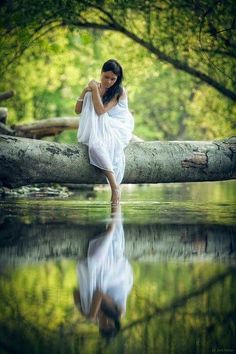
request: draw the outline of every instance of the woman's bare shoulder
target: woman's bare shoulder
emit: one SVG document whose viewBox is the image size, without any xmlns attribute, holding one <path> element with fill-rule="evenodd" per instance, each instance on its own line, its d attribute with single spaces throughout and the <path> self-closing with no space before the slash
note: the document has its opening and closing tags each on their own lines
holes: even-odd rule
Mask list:
<svg viewBox="0 0 236 354">
<path fill-rule="evenodd" d="M 120 97 L 120 99 L 126 99 L 127 97 L 127 92 L 125 88 L 123 86 L 122 89 L 122 93 Z"/>
</svg>

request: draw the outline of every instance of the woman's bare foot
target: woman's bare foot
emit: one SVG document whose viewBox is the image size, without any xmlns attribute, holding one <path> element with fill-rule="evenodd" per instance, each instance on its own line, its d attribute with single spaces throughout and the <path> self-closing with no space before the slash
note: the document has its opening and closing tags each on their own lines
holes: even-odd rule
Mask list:
<svg viewBox="0 0 236 354">
<path fill-rule="evenodd" d="M 111 204 L 112 206 L 119 205 L 121 196 L 121 192 L 119 187 L 112 189 Z"/>
</svg>

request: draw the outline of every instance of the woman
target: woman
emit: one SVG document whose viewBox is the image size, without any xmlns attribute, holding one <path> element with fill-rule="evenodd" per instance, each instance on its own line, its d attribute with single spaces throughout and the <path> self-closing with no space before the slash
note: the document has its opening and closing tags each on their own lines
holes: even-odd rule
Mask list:
<svg viewBox="0 0 236 354">
<path fill-rule="evenodd" d="M 103 64 L 101 72 L 101 82 L 96 82 L 95 80 L 91 80 L 88 85 L 82 92 L 76 103 L 75 110 L 76 114 L 81 114 L 77 136 L 79 142 L 88 145 L 90 163 L 101 169 L 110 185 L 112 194 L 110 199 L 114 206 L 120 202 L 120 190 L 119 185 L 123 179 L 125 167 L 125 160 L 124 149 L 128 144 L 132 137 L 132 132 L 134 128 L 134 119 L 128 108 L 128 101 L 126 91 L 122 86 L 123 74 L 123 70 L 120 64 L 113 58 Z"/>
<path fill-rule="evenodd" d="M 127 297 L 131 290 L 133 283 L 133 274 L 132 269 L 128 261 L 124 255 L 124 247 L 125 243 L 120 206 L 112 213 L 111 221 L 108 225 L 107 230 L 99 237 L 89 242 L 88 253 L 87 258 L 79 262 L 77 266 L 77 270 L 79 289 L 74 290 L 74 302 L 84 317 L 98 324 L 100 334 L 108 338 L 115 336 L 120 329 L 120 318 L 125 314 Z"/>
</svg>

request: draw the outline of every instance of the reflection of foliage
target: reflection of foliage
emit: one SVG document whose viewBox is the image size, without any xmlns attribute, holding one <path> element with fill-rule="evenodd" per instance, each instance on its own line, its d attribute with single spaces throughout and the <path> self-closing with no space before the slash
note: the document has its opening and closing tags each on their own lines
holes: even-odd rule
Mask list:
<svg viewBox="0 0 236 354">
<path fill-rule="evenodd" d="M 153 303 L 150 304 L 149 298 L 148 300 L 146 300 L 148 304 L 149 310 L 151 313 L 134 321 L 123 328 L 123 331 L 127 330 L 135 326 L 148 322 L 157 316 L 160 316 L 165 314 L 166 313 L 175 311 L 179 308 L 185 306 L 187 302 L 194 298 L 204 294 L 204 293 L 208 291 L 218 283 L 222 282 L 226 277 L 230 275 L 234 275 L 236 273 L 233 271 L 228 271 L 224 273 L 217 275 L 212 279 L 210 279 L 207 283 L 203 285 L 199 288 L 194 290 L 187 294 L 179 298 L 174 300 L 171 304 L 167 306 L 162 308 L 157 306 Z"/>
<path fill-rule="evenodd" d="M 212 264 L 206 267 L 206 264 L 184 265 L 177 267 L 175 264 L 167 263 L 160 266 L 154 267 L 148 264 L 142 267 L 142 271 L 136 278 L 136 286 L 134 290 L 136 293 L 136 318 L 123 327 L 123 334 L 132 338 L 135 345 L 135 352 L 141 353 L 145 351 L 149 353 L 160 351 L 160 352 L 187 353 L 198 351 L 204 353 L 210 352 L 217 342 L 219 347 L 227 347 L 234 348 L 235 312 L 235 307 L 234 300 L 226 299 L 229 293 L 234 290 L 235 270 L 224 270 L 222 266 L 217 266 Z M 185 272 L 186 268 L 190 271 Z M 223 298 L 220 294 L 224 294 Z"/>
<path fill-rule="evenodd" d="M 54 263 L 50 262 L 36 266 L 30 266 L 13 271 L 9 270 L 8 276 L 1 275 L 0 284 L 0 343 L 4 349 L 13 352 L 35 353 L 39 351 L 46 353 L 73 353 L 83 348 L 83 352 L 90 353 L 97 352 L 98 348 L 106 353 L 120 353 L 122 348 L 126 348 L 127 353 L 159 352 L 169 352 L 168 347 L 173 346 L 173 353 L 190 353 L 196 349 L 196 337 L 202 347 L 201 352 L 205 352 L 217 341 L 219 346 L 232 347 L 233 336 L 232 332 L 234 327 L 233 320 L 235 285 L 234 281 L 235 273 L 222 264 L 211 263 L 189 264 L 176 264 L 172 263 L 150 264 L 133 263 L 135 286 L 128 299 L 126 316 L 123 320 L 123 330 L 110 346 L 106 347 L 100 340 L 96 326 L 86 322 L 74 307 L 72 295 L 73 289 L 76 284 L 75 273 L 75 261 L 62 261 Z M 223 336 L 223 329 L 228 333 Z M 14 341 L 9 340 L 14 334 Z"/>
</svg>

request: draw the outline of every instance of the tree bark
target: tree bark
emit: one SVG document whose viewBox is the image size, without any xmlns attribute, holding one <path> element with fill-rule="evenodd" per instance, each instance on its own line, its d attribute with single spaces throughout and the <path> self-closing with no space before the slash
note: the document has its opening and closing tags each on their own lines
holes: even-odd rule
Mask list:
<svg viewBox="0 0 236 354">
<path fill-rule="evenodd" d="M 65 130 L 71 130 L 78 129 L 79 119 L 78 117 L 56 117 L 52 118 L 45 119 L 35 122 L 24 124 L 20 124 L 12 125 L 11 128 L 6 126 L 7 125 L 0 124 L 0 134 L 11 135 L 22 137 L 37 139 L 41 139 L 41 138 L 50 136 L 54 136 L 59 134 Z M 133 136 L 133 141 L 143 141 L 142 139 L 134 135 Z"/>
<path fill-rule="evenodd" d="M 125 150 L 126 160 L 126 168 L 123 183 L 151 183 L 207 181 L 236 179 L 236 136 L 222 140 L 212 141 L 165 141 L 131 142 Z M 100 170 L 89 163 L 87 146 L 80 143 L 69 145 L 4 135 L 0 135 L 0 186 L 13 187 L 36 183 L 49 183 L 54 182 L 61 183 L 94 184 L 106 183 L 106 179 Z"/>
<path fill-rule="evenodd" d="M 0 122 L 0 134 L 11 135 L 11 136 L 15 136 L 15 131 L 10 128 L 3 123 Z"/>
<path fill-rule="evenodd" d="M 25 124 L 18 124 L 11 127 L 15 130 L 15 135 L 21 137 L 25 137 L 29 138 L 40 139 L 46 136 L 53 136 L 59 134 L 63 131 L 67 129 L 78 129 L 79 118 L 73 117 L 56 117 L 54 118 L 50 118 L 41 120 L 36 122 Z"/>
<path fill-rule="evenodd" d="M 15 92 L 11 90 L 12 91 L 8 91 L 1 93 L 0 94 L 0 101 L 3 100 L 9 99 L 10 98 L 14 96 Z"/>
</svg>

